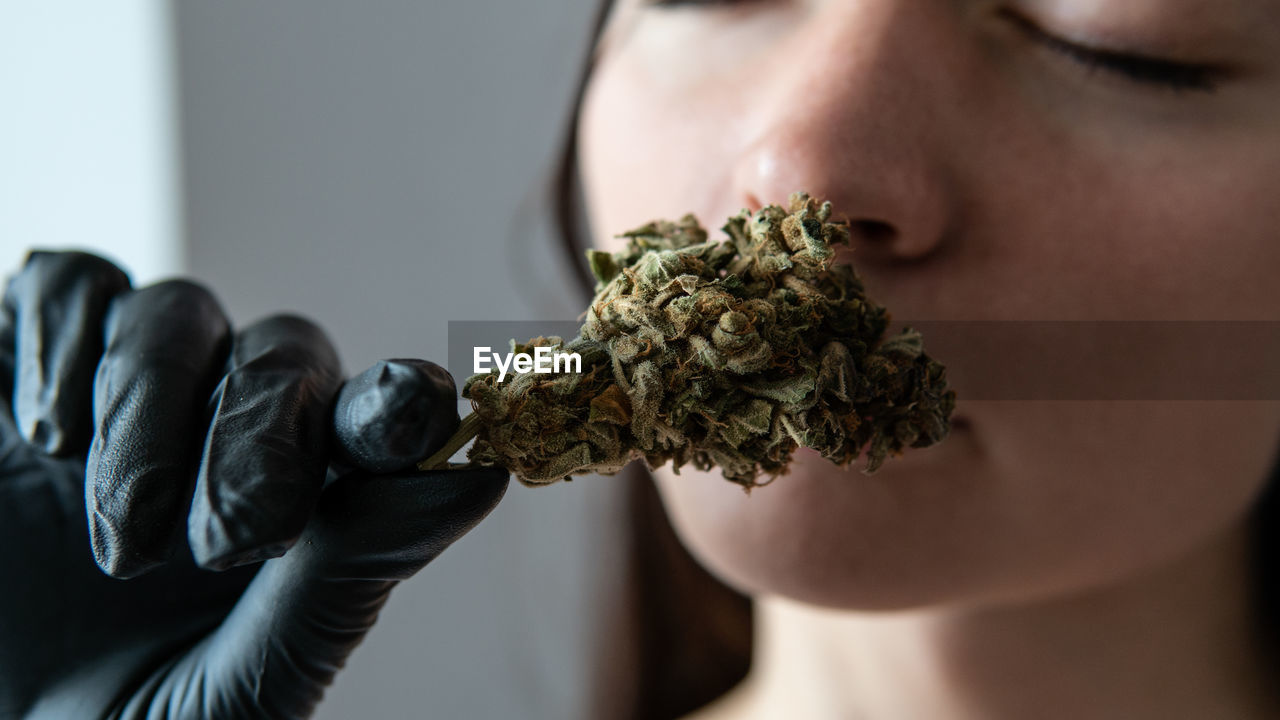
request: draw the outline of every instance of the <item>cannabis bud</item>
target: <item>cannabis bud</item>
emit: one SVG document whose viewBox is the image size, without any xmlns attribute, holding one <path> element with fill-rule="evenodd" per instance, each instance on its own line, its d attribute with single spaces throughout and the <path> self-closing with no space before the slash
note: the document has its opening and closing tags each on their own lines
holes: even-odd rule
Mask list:
<svg viewBox="0 0 1280 720">
<path fill-rule="evenodd" d="M 725 478 L 749 489 L 784 473 L 797 446 L 812 448 L 840 467 L 850 465 L 865 449 L 867 474 L 907 447 L 925 447 L 945 438 L 956 395 L 946 387 L 945 368 L 923 352 L 921 336 L 909 328 L 886 339 L 889 314 L 865 296 L 863 285 L 851 266 L 833 263 L 833 245 L 849 242 L 847 225 L 830 221 L 831 205 L 796 192 L 787 209 L 770 204 L 754 215 L 744 209 L 723 227 L 729 239 L 713 242 L 691 214 L 676 223 L 660 220 L 623 234 L 629 241 L 622 253 L 588 252 L 591 268 L 599 283 L 577 338 L 542 337 L 512 345 L 515 352 L 533 353 L 538 346 L 581 355 L 582 372 L 553 375 L 526 373 L 500 383 L 496 373 L 473 375 L 461 391 L 474 407 L 453 442 L 419 467 L 437 467 L 475 434 L 468 457 L 472 464 L 504 466 L 527 485 L 548 484 L 578 473 L 612 474 L 639 457 L 655 468 L 671 460 L 675 472 L 688 462 L 701 471 L 719 467 Z"/>
</svg>

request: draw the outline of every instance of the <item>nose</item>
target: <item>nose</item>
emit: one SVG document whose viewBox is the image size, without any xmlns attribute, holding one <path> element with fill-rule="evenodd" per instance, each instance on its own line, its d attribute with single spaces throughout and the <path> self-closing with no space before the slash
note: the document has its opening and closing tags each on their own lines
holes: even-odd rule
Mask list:
<svg viewBox="0 0 1280 720">
<path fill-rule="evenodd" d="M 732 175 L 735 193 L 745 206 L 756 209 L 764 203 L 781 203 L 797 189 L 832 202 L 834 211 L 850 222 L 857 257 L 864 262 L 919 261 L 944 247 L 955 209 L 941 143 L 942 103 L 949 102 L 945 86 L 940 86 L 939 46 L 926 45 L 941 20 L 923 7 L 939 4 L 888 0 L 830 3 L 777 46 L 755 89 L 756 101 Z"/>
</svg>

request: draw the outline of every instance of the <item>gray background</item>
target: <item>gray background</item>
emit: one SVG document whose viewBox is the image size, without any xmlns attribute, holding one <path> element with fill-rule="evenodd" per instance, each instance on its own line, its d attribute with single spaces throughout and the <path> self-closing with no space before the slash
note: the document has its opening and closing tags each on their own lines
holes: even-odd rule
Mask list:
<svg viewBox="0 0 1280 720">
<path fill-rule="evenodd" d="M 236 1 L 174 4 L 185 235 L 189 272 L 212 287 L 239 325 L 280 310 L 307 314 L 330 332 L 351 375 L 383 357 L 421 357 L 444 362 L 448 320 L 572 319 L 578 309 L 546 225 L 541 201 L 595 8 L 591 0 L 496 1 L 492 0 L 337 2 L 330 0 Z M 536 491 L 513 484 L 504 501 L 484 523 L 392 595 L 379 623 L 340 674 L 317 718 L 583 718 L 587 646 L 620 546 L 610 541 L 618 500 L 607 479 L 585 478 Z"/>
</svg>

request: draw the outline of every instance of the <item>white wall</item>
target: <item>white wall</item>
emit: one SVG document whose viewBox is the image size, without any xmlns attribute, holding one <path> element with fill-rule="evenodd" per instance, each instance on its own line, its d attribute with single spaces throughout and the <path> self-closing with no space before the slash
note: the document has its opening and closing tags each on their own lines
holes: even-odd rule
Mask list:
<svg viewBox="0 0 1280 720">
<path fill-rule="evenodd" d="M 61 0 L 0 0 L 0 210 L 0 276 L 19 268 L 28 247 L 74 247 L 93 250 L 125 265 L 138 285 L 178 272 L 183 267 L 183 246 L 177 234 L 180 213 L 174 112 L 168 6 L 161 0 L 115 0 L 108 2 Z"/>
</svg>

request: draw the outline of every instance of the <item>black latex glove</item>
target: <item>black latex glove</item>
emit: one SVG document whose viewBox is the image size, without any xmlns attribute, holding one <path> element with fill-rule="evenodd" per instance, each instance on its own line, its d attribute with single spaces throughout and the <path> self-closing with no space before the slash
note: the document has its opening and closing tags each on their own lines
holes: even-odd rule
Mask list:
<svg viewBox="0 0 1280 720">
<path fill-rule="evenodd" d="M 509 478 L 503 470 L 415 472 L 412 463 L 441 445 L 458 422 L 453 381 L 441 367 L 415 360 L 384 361 L 344 385 L 336 353 L 321 330 L 301 317 L 280 314 L 234 333 L 215 299 L 199 284 L 176 279 L 133 291 L 124 272 L 100 257 L 78 252 L 34 252 L 6 287 L 0 321 L 0 718 L 301 718 L 309 716 L 332 677 L 367 632 L 396 582 L 412 575 L 483 518 L 502 497 Z"/>
</svg>

